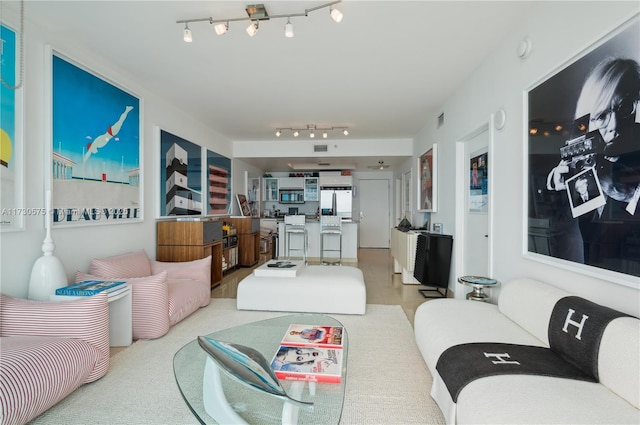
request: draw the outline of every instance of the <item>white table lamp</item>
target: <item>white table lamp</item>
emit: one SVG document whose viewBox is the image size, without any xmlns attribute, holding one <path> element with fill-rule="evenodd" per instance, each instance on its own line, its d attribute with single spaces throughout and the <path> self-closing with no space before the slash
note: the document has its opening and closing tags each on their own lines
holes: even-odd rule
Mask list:
<svg viewBox="0 0 640 425">
<path fill-rule="evenodd" d="M 34 300 L 48 301 L 50 296 L 55 292 L 55 289 L 68 285 L 66 273 L 61 262 L 53 253 L 55 246 L 51 234 L 51 190 L 46 191 L 46 235 L 42 246 L 43 256 L 37 259 L 33 266 L 29 283 L 28 298 Z"/>
</svg>

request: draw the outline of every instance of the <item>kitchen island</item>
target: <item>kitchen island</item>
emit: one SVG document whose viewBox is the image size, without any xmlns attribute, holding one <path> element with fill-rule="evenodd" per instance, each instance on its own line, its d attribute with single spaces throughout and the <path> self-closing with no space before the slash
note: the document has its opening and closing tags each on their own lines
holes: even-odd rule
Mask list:
<svg viewBox="0 0 640 425">
<path fill-rule="evenodd" d="M 358 241 L 358 223 L 354 221 L 342 221 L 342 263 L 357 263 Z M 313 262 L 320 261 L 320 220 L 307 219 L 305 226 L 307 233 L 307 256 L 308 260 Z M 325 252 L 324 259 L 328 261 L 334 261 L 338 259 L 339 237 L 334 235 L 325 235 L 324 244 Z M 291 253 L 293 258 L 302 258 L 302 252 L 302 236 L 291 235 Z M 279 250 L 278 253 L 279 258 L 286 258 L 284 223 L 283 221 L 278 221 Z"/>
</svg>

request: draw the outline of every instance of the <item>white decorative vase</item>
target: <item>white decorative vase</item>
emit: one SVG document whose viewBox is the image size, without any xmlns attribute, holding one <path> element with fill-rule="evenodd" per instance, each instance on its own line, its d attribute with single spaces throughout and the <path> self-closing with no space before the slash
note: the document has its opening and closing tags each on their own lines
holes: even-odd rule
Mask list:
<svg viewBox="0 0 640 425">
<path fill-rule="evenodd" d="M 55 246 L 51 237 L 51 191 L 46 191 L 46 235 L 42 246 L 43 256 L 37 259 L 32 269 L 29 285 L 28 298 L 33 300 L 48 301 L 50 296 L 54 293 L 57 288 L 69 285 L 68 284 L 66 273 L 60 260 L 53 255 Z"/>
</svg>

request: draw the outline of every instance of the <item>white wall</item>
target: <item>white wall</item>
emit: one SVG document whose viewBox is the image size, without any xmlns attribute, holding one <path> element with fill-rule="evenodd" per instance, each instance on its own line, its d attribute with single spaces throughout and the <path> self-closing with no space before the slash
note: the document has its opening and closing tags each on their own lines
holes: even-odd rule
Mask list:
<svg viewBox="0 0 640 425">
<path fill-rule="evenodd" d="M 438 143 L 438 211 L 432 215 L 432 221 L 443 222 L 447 233 L 455 234 L 455 144 L 490 121 L 490 116 L 502 107 L 507 112 L 507 122 L 503 129 L 495 132 L 490 164 L 493 182 L 493 241 L 494 277 L 503 282 L 519 276 L 527 276 L 545 281 L 592 300 L 635 315 L 640 313 L 640 278 L 636 289 L 535 261 L 523 256 L 524 203 L 522 199 L 524 156 L 524 94 L 528 88 L 639 11 L 638 2 L 546 2 L 544 9 L 522 26 L 476 69 L 468 80 L 433 116 L 414 141 L 414 158 L 426 150 L 434 143 Z M 533 47 L 530 56 L 522 61 L 516 54 L 516 47 L 525 36 L 529 36 Z M 451 275 L 450 288 L 455 291 L 469 291 L 455 282 L 457 277 Z M 442 111 L 445 115 L 445 124 L 436 129 L 436 118 Z"/>
<path fill-rule="evenodd" d="M 90 258 L 117 254 L 132 250 L 144 249 L 151 258 L 155 258 L 155 222 L 158 199 L 159 171 L 159 147 L 156 138 L 156 126 L 228 157 L 232 156 L 230 141 L 195 120 L 167 101 L 157 97 L 133 76 L 124 74 L 110 64 L 103 61 L 96 52 L 81 47 L 71 40 L 59 39 L 56 34 L 41 34 L 33 23 L 29 22 L 27 13 L 25 28 L 26 79 L 24 84 L 25 108 L 25 208 L 44 207 L 45 178 L 50 169 L 50 158 L 46 155 L 51 136 L 44 132 L 47 106 L 44 101 L 44 93 L 51 89 L 44 85 L 48 78 L 44 75 L 45 45 L 49 44 L 55 49 L 99 74 L 119 84 L 142 98 L 143 155 L 142 162 L 143 173 L 144 219 L 143 223 L 106 225 L 72 228 L 54 228 L 51 233 L 56 246 L 55 253 L 62 261 L 70 281 L 74 278 L 75 270 L 87 271 Z M 43 217 L 26 217 L 25 231 L 0 234 L 0 289 L 2 293 L 22 297 L 27 295 L 29 278 L 34 261 L 42 254 L 41 247 L 45 235 Z M 2 20 L 14 28 L 19 28 L 19 18 L 12 8 L 4 7 Z M 237 183 L 232 169 L 232 184 Z"/>
</svg>

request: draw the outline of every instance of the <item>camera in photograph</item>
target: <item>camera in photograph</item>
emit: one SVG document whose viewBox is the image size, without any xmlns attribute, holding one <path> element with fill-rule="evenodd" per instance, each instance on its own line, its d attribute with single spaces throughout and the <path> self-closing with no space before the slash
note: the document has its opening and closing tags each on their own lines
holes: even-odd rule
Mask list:
<svg viewBox="0 0 640 425">
<path fill-rule="evenodd" d="M 561 159 L 568 161 L 570 169 L 574 174 L 588 168 L 593 168 L 596 164 L 596 156 L 603 153 L 605 144 L 598 130 L 595 130 L 566 142 L 565 146 L 560 148 Z"/>
</svg>

